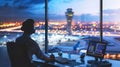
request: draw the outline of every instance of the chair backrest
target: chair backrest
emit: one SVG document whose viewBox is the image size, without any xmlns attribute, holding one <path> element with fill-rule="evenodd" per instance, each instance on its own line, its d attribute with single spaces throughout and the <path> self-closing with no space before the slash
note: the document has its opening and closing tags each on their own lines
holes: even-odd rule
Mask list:
<svg viewBox="0 0 120 67">
<path fill-rule="evenodd" d="M 14 42 L 7 42 L 6 46 L 7 44 L 7 50 L 9 58 L 11 63 L 11 67 L 36 67 L 33 63 L 29 63 L 28 59 L 29 60 L 27 57 L 27 63 L 26 61 L 26 57 L 24 58 L 25 60 L 23 60 L 23 56 L 22 58 L 22 62 L 21 59 L 21 57 L 19 56 L 21 53 L 19 55 L 19 47 L 18 49 L 19 46 Z"/>
<path fill-rule="evenodd" d="M 15 42 L 7 42 L 7 50 L 9 58 L 11 63 L 11 67 L 17 67 L 16 64 L 17 60 L 16 59 L 16 47 Z"/>
</svg>

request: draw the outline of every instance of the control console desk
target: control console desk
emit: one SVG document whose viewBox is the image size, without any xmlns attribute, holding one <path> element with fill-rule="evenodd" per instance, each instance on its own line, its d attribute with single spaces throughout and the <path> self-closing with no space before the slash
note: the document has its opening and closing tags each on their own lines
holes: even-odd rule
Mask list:
<svg viewBox="0 0 120 67">
<path fill-rule="evenodd" d="M 39 59 L 35 58 L 35 55 L 33 58 L 33 62 L 37 63 L 38 66 L 42 64 L 44 64 L 53 65 L 50 67 L 102 67 L 100 66 L 105 67 L 120 67 L 120 61 L 107 59 L 103 59 L 103 62 L 98 61 L 100 62 L 92 62 L 89 60 L 94 60 L 94 57 L 86 56 L 85 55 L 84 62 L 83 64 L 81 61 L 80 55 L 75 54 L 63 53 L 62 52 L 62 57 L 65 58 L 72 60 L 68 63 L 64 63 L 54 62 L 46 63 L 43 61 Z M 58 53 L 52 53 L 56 56 L 54 57 L 58 57 Z M 110 66 L 105 66 L 108 65 Z"/>
</svg>

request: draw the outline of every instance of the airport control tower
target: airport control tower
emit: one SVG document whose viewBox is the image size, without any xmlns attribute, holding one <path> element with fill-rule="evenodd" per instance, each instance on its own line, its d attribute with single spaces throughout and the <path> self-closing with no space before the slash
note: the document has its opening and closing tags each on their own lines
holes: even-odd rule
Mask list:
<svg viewBox="0 0 120 67">
<path fill-rule="evenodd" d="M 71 26 L 73 15 L 74 11 L 73 13 L 72 8 L 68 8 L 67 11 L 68 12 L 65 12 L 66 17 L 67 21 L 67 28 L 66 29 L 68 33 L 68 35 L 71 35 L 72 34 L 71 30 Z"/>
</svg>

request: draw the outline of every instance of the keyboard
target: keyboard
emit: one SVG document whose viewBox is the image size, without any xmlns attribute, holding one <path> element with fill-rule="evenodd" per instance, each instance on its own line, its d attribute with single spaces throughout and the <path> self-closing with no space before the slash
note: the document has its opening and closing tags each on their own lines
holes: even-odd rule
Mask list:
<svg viewBox="0 0 120 67">
<path fill-rule="evenodd" d="M 78 66 L 79 65 L 84 65 L 81 63 L 77 62 L 74 60 L 73 60 L 66 58 L 60 57 L 56 57 L 56 62 L 57 62 L 61 64 L 66 65 L 70 67 Z"/>
<path fill-rule="evenodd" d="M 72 61 L 67 58 L 59 57 L 54 58 L 57 60 L 55 61 L 62 64 L 66 64 L 70 62 L 70 61 Z"/>
</svg>

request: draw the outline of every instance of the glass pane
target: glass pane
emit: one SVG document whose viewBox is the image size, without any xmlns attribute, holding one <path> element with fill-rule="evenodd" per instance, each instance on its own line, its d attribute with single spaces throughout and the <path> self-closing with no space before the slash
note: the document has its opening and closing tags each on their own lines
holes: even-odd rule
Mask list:
<svg viewBox="0 0 120 67">
<path fill-rule="evenodd" d="M 25 21 L 25 20 L 30 18 L 35 20 L 35 26 L 36 26 L 35 28 L 37 29 L 35 35 L 34 33 L 31 37 L 39 44 L 41 48 L 44 48 L 44 24 L 45 18 L 44 20 L 45 14 L 45 8 L 44 10 L 45 5 L 44 0 L 40 1 L 41 0 L 34 0 L 36 1 L 30 0 L 0 0 L 0 45 L 4 45 L 7 41 L 13 41 L 22 34 L 22 31 L 20 29 L 22 22 Z"/>
<path fill-rule="evenodd" d="M 49 24 L 49 31 L 48 29 L 49 35 L 48 34 L 49 38 L 49 51 L 52 48 L 56 47 L 55 50 L 56 52 L 57 50 L 59 51 L 61 50 L 65 52 L 73 51 L 74 52 L 79 52 L 79 50 L 86 49 L 88 44 L 87 38 L 88 39 L 89 37 L 93 38 L 91 37 L 99 38 L 100 34 L 99 36 L 99 18 L 100 14 L 99 16 L 100 11 L 99 6 L 99 0 L 78 0 L 80 1 L 76 0 L 50 0 L 52 1 L 48 2 L 48 10 L 49 22 L 48 26 Z M 77 44 L 78 42 L 78 46 Z"/>
<path fill-rule="evenodd" d="M 119 35 L 120 29 L 120 5 L 119 7 L 120 0 L 103 0 L 103 32 L 104 30 L 103 34 L 104 38 L 103 36 L 104 40 L 106 40 L 108 42 L 107 51 L 109 54 L 110 52 L 110 56 L 108 53 L 107 56 L 106 58 L 116 59 L 120 59 L 119 55 L 120 47 L 120 33 Z"/>
</svg>

